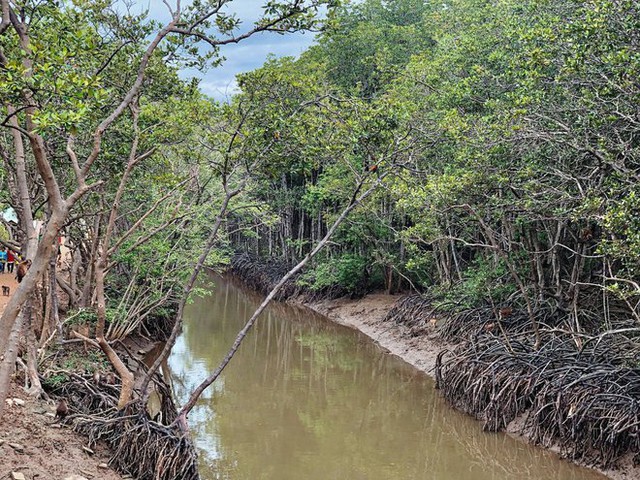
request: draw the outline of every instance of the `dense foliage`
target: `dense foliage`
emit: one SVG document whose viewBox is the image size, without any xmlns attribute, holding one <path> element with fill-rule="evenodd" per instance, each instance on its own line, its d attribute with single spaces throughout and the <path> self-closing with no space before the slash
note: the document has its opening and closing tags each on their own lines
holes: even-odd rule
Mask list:
<svg viewBox="0 0 640 480">
<path fill-rule="evenodd" d="M 637 72 L 640 65 L 637 37 L 640 14 L 632 2 L 530 2 L 457 0 L 443 3 L 369 1 L 348 4 L 335 11 L 318 44 L 297 59 L 276 60 L 244 77 L 242 102 L 268 94 L 278 113 L 264 112 L 257 125 L 272 125 L 276 120 L 281 148 L 273 152 L 252 196 L 266 203 L 280 222 L 256 225 L 250 238 L 235 238 L 237 248 L 289 262 L 305 254 L 357 180 L 371 166 L 394 171 L 379 191 L 341 228 L 323 258 L 299 281 L 315 290 L 332 284 L 357 295 L 375 288 L 430 290 L 438 301 L 456 311 L 480 305 L 511 306 L 526 312 L 532 321 L 564 321 L 574 329 L 595 329 L 615 318 L 637 321 L 639 251 L 638 220 Z M 315 100 L 317 107 L 302 118 L 281 118 L 286 102 Z"/>
<path fill-rule="evenodd" d="M 286 269 L 308 256 L 337 221 L 345 218 L 323 251 L 281 293 L 307 291 L 317 296 L 362 295 L 375 289 L 397 292 L 411 289 L 425 295 L 404 305 L 413 316 L 425 304 L 450 320 L 441 333 L 446 340 L 474 337 L 500 325 L 500 358 L 512 359 L 507 333 L 520 335 L 523 352 L 539 359 L 561 332 L 563 350 L 579 357 L 589 336 L 617 344 L 621 332 L 633 347 L 640 315 L 640 117 L 640 6 L 632 0 L 499 0 L 395 1 L 269 0 L 254 25 L 243 26 L 232 12 L 234 1 L 163 2 L 172 18 L 166 25 L 129 12 L 120 1 L 0 0 L 0 159 L 0 212 L 12 208 L 18 222 L 1 219 L 0 241 L 33 262 L 0 318 L 0 413 L 15 364 L 17 339 L 26 336 L 27 382 L 34 396 L 42 393 L 37 358 L 63 332 L 99 346 L 121 381 L 117 407 L 123 408 L 134 396 L 134 374 L 115 351 L 118 341 L 135 331 L 170 338 L 160 358 L 138 383 L 143 404 L 148 399 L 150 378 L 175 341 L 184 307 L 202 264 L 223 264 L 236 257 L 236 270 L 250 273 L 256 286 L 271 288 Z M 196 80 L 180 80 L 180 69 L 215 67 L 221 62 L 220 47 L 265 31 L 283 33 L 320 28 L 317 44 L 297 58 L 270 58 L 261 68 L 238 76 L 241 93 L 221 105 L 201 94 Z M 475 361 L 463 347 L 457 369 L 443 368 L 450 376 L 472 379 L 465 363 Z M 615 370 L 638 366 L 627 355 L 615 357 Z M 200 391 L 176 417 L 184 422 Z M 64 332 L 59 310 L 66 313 L 71 331 Z M 476 410 L 487 407 L 471 398 Z"/>
<path fill-rule="evenodd" d="M 290 264 L 308 252 L 359 180 L 369 174 L 371 182 L 387 171 L 379 189 L 343 224 L 322 256 L 295 282 L 314 295 L 360 295 L 374 289 L 401 291 L 410 288 L 420 293 L 398 302 L 384 321 L 403 324 L 411 335 L 433 334 L 456 347 L 440 352 L 436 369 L 437 384 L 450 403 L 484 421 L 486 430 L 504 430 L 512 419 L 526 417 L 525 428 L 534 442 L 559 447 L 564 455 L 608 468 L 624 458 L 638 458 L 638 323 L 640 319 L 639 127 L 640 11 L 637 2 L 592 0 L 582 2 L 457 0 L 434 2 L 364 0 L 337 9 L 317 45 L 296 60 L 280 60 L 250 74 L 252 96 L 311 82 L 328 113 L 310 111 L 305 135 L 282 137 L 288 148 L 271 155 L 269 173 L 255 178 L 258 188 L 248 193 L 267 208 L 271 222 L 254 224 L 249 237 L 242 230 L 231 240 L 236 249 L 268 259 L 264 270 L 274 269 L 274 258 Z M 307 157 L 298 153 L 337 125 L 344 126 L 335 137 L 321 139 L 330 154 Z M 259 270 L 260 261 L 243 256 L 233 264 L 237 273 Z M 274 280 L 251 275 L 258 287 L 269 290 Z M 247 88 L 239 98 L 249 99 Z"/>
<path fill-rule="evenodd" d="M 0 0 L 0 107 L 3 119 L 0 135 L 0 156 L 2 160 L 0 211 L 14 212 L 17 222 L 3 217 L 1 245 L 17 251 L 26 261 L 20 267 L 21 279 L 0 318 L 0 414 L 18 352 L 17 339 L 26 334 L 28 385 L 33 396 L 42 394 L 37 354 L 62 335 L 72 335 L 99 346 L 121 380 L 119 409 L 133 398 L 134 375 L 116 350 L 117 342 L 135 331 L 158 338 L 179 330 L 181 311 L 195 283 L 194 267 L 223 262 L 230 252 L 220 227 L 230 208 L 230 201 L 246 189 L 253 169 L 266 170 L 261 157 L 273 148 L 255 143 L 256 130 L 245 131 L 248 120 L 259 118 L 259 95 L 245 110 L 242 104 L 220 105 L 200 93 L 197 80 L 180 80 L 180 69 L 216 67 L 222 60 L 219 47 L 265 32 L 287 33 L 318 28 L 318 10 L 333 7 L 333 0 L 289 0 L 265 2 L 256 21 L 245 25 L 234 15 L 232 1 L 162 2 L 168 16 L 166 24 L 148 18 L 148 12 L 135 14 L 133 6 L 115 0 L 31 1 Z M 153 369 L 144 373 L 142 396 L 146 396 Z M 65 333 L 60 312 L 68 314 L 67 322 L 76 326 Z M 256 211 L 241 200 L 234 207 L 246 213 Z"/>
<path fill-rule="evenodd" d="M 454 0 L 442 3 L 370 0 L 352 3 L 316 2 L 287 16 L 285 3 L 273 3 L 255 28 L 272 28 L 268 20 L 283 15 L 275 30 L 288 31 L 316 26 L 311 10 L 324 3 L 332 5 L 318 43 L 298 58 L 271 59 L 261 68 L 238 77 L 242 92 L 227 105 L 218 105 L 198 93 L 197 82 L 178 80 L 179 68 L 219 63 L 218 45 L 239 26 L 232 16 L 218 9 L 215 22 L 198 21 L 211 2 L 195 3 L 184 12 L 184 21 L 195 20 L 198 29 L 185 31 L 176 26 L 156 50 L 142 47 L 159 25 L 109 7 L 109 2 L 29 3 L 2 28 L 0 85 L 6 117 L 0 148 L 5 165 L 2 204 L 16 210 L 19 225 L 7 225 L 7 245 L 50 253 L 30 226 L 33 219 L 52 226 L 44 238 L 62 233 L 70 250 L 68 276 L 58 279 L 47 257 L 36 268 L 57 281 L 66 293 L 62 306 L 74 310 L 102 305 L 97 290 L 105 289 L 105 310 L 109 310 L 108 335 L 122 337 L 153 315 L 166 316 L 203 247 L 211 226 L 223 221 L 209 263 L 224 262 L 239 250 L 290 266 L 307 254 L 359 189 L 379 183 L 379 189 L 342 224 L 328 247 L 297 280 L 299 287 L 332 295 L 361 295 L 374 289 L 428 291 L 436 304 L 455 312 L 477 307 L 512 308 L 525 313 L 534 327 L 540 322 L 565 325 L 578 331 L 638 321 L 638 272 L 640 261 L 637 120 L 639 54 L 637 5 L 626 1 L 538 2 Z M 44 306 L 36 332 L 44 343 L 51 329 Z M 203 38 L 213 47 L 204 54 L 195 47 Z"/>
</svg>

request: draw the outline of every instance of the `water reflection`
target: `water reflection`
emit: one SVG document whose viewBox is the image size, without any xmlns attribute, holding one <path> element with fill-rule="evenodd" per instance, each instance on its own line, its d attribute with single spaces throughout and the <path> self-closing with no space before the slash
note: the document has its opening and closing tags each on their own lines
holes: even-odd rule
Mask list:
<svg viewBox="0 0 640 480">
<path fill-rule="evenodd" d="M 479 423 L 449 408 L 433 389 L 432 380 L 394 357 L 384 354 L 364 336 L 331 323 L 309 311 L 282 305 L 273 305 L 260 320 L 220 379 L 207 391 L 188 419 L 200 451 L 203 478 L 243 480 L 419 479 L 440 480 L 503 480 L 514 479 L 596 480 L 604 478 L 593 472 L 575 467 L 547 452 L 525 445 L 506 436 L 482 433 Z M 252 314 L 260 299 L 225 280 L 218 278 L 212 295 L 198 300 L 187 310 L 185 329 L 169 360 L 178 400 L 182 402 L 193 387 L 222 359 L 245 320 Z"/>
</svg>

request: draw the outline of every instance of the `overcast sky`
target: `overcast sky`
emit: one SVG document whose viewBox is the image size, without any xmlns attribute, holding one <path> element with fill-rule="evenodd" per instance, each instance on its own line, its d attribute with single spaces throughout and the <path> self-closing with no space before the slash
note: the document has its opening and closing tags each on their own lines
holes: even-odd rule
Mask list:
<svg viewBox="0 0 640 480">
<path fill-rule="evenodd" d="M 262 65 L 270 53 L 278 57 L 287 56 L 297 56 L 310 46 L 314 39 L 314 35 L 308 32 L 282 35 L 274 33 L 265 33 L 256 35 L 238 44 L 228 45 L 221 47 L 221 53 L 226 59 L 220 67 L 210 69 L 204 73 L 196 71 L 183 71 L 181 76 L 188 77 L 195 76 L 202 79 L 200 84 L 202 92 L 219 100 L 223 101 L 227 99 L 237 91 L 235 76 L 239 73 L 250 71 Z M 242 20 L 241 31 L 251 28 L 252 23 L 263 13 L 261 7 L 266 0 L 233 0 L 228 5 L 227 12 L 235 12 L 238 18 Z M 135 5 L 136 12 L 149 8 L 150 17 L 166 24 L 170 17 L 166 5 L 160 0 L 136 0 Z"/>
<path fill-rule="evenodd" d="M 273 33 L 266 33 L 257 35 L 238 44 L 223 46 L 221 52 L 226 59 L 220 67 L 210 69 L 203 74 L 197 71 L 183 71 L 182 76 L 186 78 L 195 76 L 202 79 L 200 84 L 202 92 L 220 101 L 227 101 L 237 90 L 235 76 L 239 73 L 250 71 L 262 65 L 270 53 L 279 57 L 286 56 L 298 56 L 312 44 L 314 37 L 313 33 L 280 35 Z M 250 28 L 251 24 L 259 17 L 264 0 L 233 0 L 229 5 L 229 11 L 234 11 L 242 21 L 244 28 Z M 148 8 L 151 17 L 166 24 L 170 17 L 168 10 L 161 0 L 135 0 L 133 11 L 139 13 Z M 9 210 L 0 213 L 6 218 L 16 221 L 15 214 Z M 183 5 L 190 2 L 183 0 Z M 168 3 L 175 4 L 174 0 Z"/>
</svg>

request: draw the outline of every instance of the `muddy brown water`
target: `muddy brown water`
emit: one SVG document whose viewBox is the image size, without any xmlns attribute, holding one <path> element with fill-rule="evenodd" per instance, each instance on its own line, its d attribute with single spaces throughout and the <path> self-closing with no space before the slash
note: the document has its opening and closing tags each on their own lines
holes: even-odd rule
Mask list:
<svg viewBox="0 0 640 480">
<path fill-rule="evenodd" d="M 385 353 L 364 335 L 333 323 L 305 309 L 275 304 L 264 314 L 221 377 L 205 394 L 188 419 L 199 451 L 202 477 L 206 480 L 398 480 L 413 479 L 436 480 L 603 480 L 604 476 L 571 464 L 552 453 L 523 443 L 503 434 L 483 433 L 480 423 L 448 406 L 435 390 L 432 379 L 397 358 Z M 169 360 L 177 399 L 183 403 L 188 392 L 215 367 L 224 356 L 239 330 L 262 299 L 231 281 L 215 277 L 210 295 L 198 299 L 188 307 L 184 330 Z"/>
</svg>

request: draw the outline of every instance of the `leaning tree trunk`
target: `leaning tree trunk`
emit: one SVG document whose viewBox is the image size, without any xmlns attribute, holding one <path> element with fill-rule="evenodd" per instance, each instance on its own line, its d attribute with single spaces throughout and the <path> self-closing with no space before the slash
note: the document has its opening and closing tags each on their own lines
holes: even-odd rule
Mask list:
<svg viewBox="0 0 640 480">
<path fill-rule="evenodd" d="M 62 222 L 58 214 L 54 214 L 46 226 L 31 267 L 15 292 L 11 297 L 0 319 L 0 351 L 5 354 L 4 362 L 10 362 L 9 367 L 5 368 L 5 363 L 0 370 L 0 413 L 2 412 L 9 387 L 10 377 L 17 353 L 17 343 L 24 320 L 25 309 L 23 308 L 27 301 L 31 297 L 47 266 L 58 231 L 58 227 Z M 20 327 L 16 332 L 16 326 Z"/>
<path fill-rule="evenodd" d="M 261 314 L 290 278 L 296 274 L 318 253 L 322 250 L 329 241 L 336 230 L 352 210 L 356 207 L 380 185 L 383 176 L 381 176 L 376 183 L 358 197 L 366 177 L 362 179 L 355 191 L 349 203 L 328 230 L 326 234 L 318 243 L 311 252 L 304 257 L 300 262 L 285 274 L 273 288 L 239 333 L 227 354 L 219 365 L 191 394 L 187 402 L 182 408 L 172 425 L 186 431 L 188 427 L 186 417 L 193 408 L 201 395 L 219 376 L 231 360 L 239 348 L 242 342 Z"/>
<path fill-rule="evenodd" d="M 15 371 L 15 364 L 18 353 L 19 340 L 25 320 L 25 312 L 22 312 L 16 319 L 8 337 L 8 343 L 9 347 L 4 351 L 4 356 L 0 357 L 3 361 L 0 365 L 0 418 L 1 420 L 4 405 L 4 401 L 7 397 L 9 392 L 10 383 L 8 380 Z M 6 379 L 6 381 L 2 381 L 2 379 Z"/>
<path fill-rule="evenodd" d="M 104 265 L 101 259 L 95 269 L 96 294 L 97 298 L 97 314 L 96 337 L 98 343 L 110 362 L 116 370 L 121 379 L 122 383 L 117 408 L 122 409 L 129 402 L 132 397 L 134 384 L 134 376 L 110 345 L 105 338 L 106 314 L 106 308 L 104 290 Z"/>
</svg>

